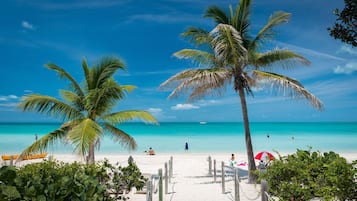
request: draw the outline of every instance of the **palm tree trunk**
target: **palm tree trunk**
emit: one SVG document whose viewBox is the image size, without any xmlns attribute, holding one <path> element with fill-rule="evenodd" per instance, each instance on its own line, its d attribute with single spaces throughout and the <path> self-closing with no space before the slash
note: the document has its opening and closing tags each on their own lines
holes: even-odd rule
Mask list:
<svg viewBox="0 0 357 201">
<path fill-rule="evenodd" d="M 87 164 L 92 164 L 96 161 L 95 160 L 94 154 L 95 148 L 94 142 L 90 147 L 89 149 L 87 161 Z"/>
<path fill-rule="evenodd" d="M 255 164 L 253 150 L 250 132 L 249 122 L 248 115 L 246 100 L 245 96 L 244 89 L 243 87 L 239 87 L 238 91 L 239 93 L 241 104 L 242 112 L 244 123 L 245 136 L 246 146 L 248 161 L 248 168 L 249 172 L 248 179 L 248 183 L 255 183 L 256 179 L 257 179 L 257 175 L 252 172 L 257 169 Z"/>
</svg>

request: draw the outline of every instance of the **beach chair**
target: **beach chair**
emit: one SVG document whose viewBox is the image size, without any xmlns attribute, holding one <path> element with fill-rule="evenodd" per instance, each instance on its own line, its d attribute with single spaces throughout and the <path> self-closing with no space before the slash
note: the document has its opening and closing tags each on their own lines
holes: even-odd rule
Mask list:
<svg viewBox="0 0 357 201">
<path fill-rule="evenodd" d="M 13 165 L 13 161 L 16 161 L 17 160 L 19 156 L 18 154 L 13 154 L 15 155 L 2 155 L 1 158 L 5 166 L 6 164 L 7 166 L 7 161 L 9 161 L 9 165 Z M 23 160 L 27 160 L 42 159 L 47 157 L 48 153 L 46 152 L 42 153 L 36 154 L 31 154 L 27 156 L 25 156 L 24 155 Z"/>
</svg>

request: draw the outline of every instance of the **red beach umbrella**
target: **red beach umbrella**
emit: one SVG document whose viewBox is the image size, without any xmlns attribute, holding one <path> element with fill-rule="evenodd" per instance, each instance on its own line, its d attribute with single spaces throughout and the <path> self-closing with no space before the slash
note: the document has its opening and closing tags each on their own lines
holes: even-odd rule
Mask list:
<svg viewBox="0 0 357 201">
<path fill-rule="evenodd" d="M 274 158 L 274 157 L 270 152 L 266 151 L 262 151 L 258 153 L 257 153 L 255 157 L 255 159 L 260 160 L 262 160 L 268 158 L 271 160 L 275 159 Z"/>
</svg>

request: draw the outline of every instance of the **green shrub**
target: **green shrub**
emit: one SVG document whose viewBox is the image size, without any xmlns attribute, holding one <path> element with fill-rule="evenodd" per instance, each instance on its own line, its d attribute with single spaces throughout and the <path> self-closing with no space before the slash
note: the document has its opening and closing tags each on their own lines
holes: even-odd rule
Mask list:
<svg viewBox="0 0 357 201">
<path fill-rule="evenodd" d="M 106 183 L 106 185 L 109 191 L 113 196 L 114 198 L 118 199 L 122 197 L 121 194 L 126 193 L 131 190 L 134 186 L 137 190 L 141 190 L 145 186 L 147 179 L 145 179 L 137 166 L 133 161 L 129 161 L 129 166 L 125 167 L 120 166 L 116 167 L 111 164 L 106 160 L 103 163 L 103 167 L 106 167 L 108 174 L 110 175 L 111 181 Z M 124 199 L 128 199 L 125 196 Z"/>
<path fill-rule="evenodd" d="M 357 187 L 356 178 L 357 170 L 356 168 L 357 160 L 352 163 L 348 163 L 346 159 L 333 152 L 327 152 L 322 154 L 317 151 L 313 152 L 310 150 L 296 150 L 298 151 L 294 154 L 283 157 L 281 156 L 272 163 L 264 174 L 260 174 L 260 179 L 266 179 L 269 186 L 269 193 L 278 197 L 282 200 L 309 200 L 313 198 L 320 198 L 324 200 L 354 200 L 357 196 Z"/>
<path fill-rule="evenodd" d="M 81 201 L 112 200 L 121 198 L 120 193 L 129 190 L 134 186 L 138 189 L 142 189 L 146 181 L 135 163 L 131 163 L 126 167 L 120 167 L 116 168 L 106 160 L 102 163 L 92 164 L 87 165 L 78 163 L 66 163 L 54 161 L 46 161 L 39 163 L 33 163 L 20 168 L 10 167 L 5 166 L 0 169 L 0 200 L 18 201 L 19 200 L 31 200 L 44 201 L 48 200 L 65 201 Z"/>
<path fill-rule="evenodd" d="M 15 185 L 15 180 L 17 172 L 16 168 L 9 166 L 2 166 L 0 170 L 0 200 L 20 200 L 18 199 L 22 197 L 21 196 Z"/>
</svg>

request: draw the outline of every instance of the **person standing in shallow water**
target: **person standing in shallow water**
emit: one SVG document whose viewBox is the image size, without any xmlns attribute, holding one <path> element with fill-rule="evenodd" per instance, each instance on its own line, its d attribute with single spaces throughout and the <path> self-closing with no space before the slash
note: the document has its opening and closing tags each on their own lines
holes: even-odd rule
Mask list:
<svg viewBox="0 0 357 201">
<path fill-rule="evenodd" d="M 185 150 L 187 151 L 189 149 L 188 144 L 188 142 L 186 142 L 185 145 Z"/>
</svg>

